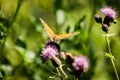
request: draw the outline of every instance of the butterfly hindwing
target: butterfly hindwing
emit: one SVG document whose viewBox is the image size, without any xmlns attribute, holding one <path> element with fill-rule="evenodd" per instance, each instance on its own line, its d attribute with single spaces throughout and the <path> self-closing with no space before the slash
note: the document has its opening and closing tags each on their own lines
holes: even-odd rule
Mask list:
<svg viewBox="0 0 120 80">
<path fill-rule="evenodd" d="M 40 18 L 40 20 L 45 29 L 45 31 L 52 41 L 53 41 L 56 35 L 48 25 L 44 20 Z"/>
<path fill-rule="evenodd" d="M 65 34 L 57 35 L 55 36 L 55 40 L 59 40 L 67 38 L 71 36 L 73 36 L 79 34 L 79 32 L 72 32 L 74 33 Z"/>
</svg>

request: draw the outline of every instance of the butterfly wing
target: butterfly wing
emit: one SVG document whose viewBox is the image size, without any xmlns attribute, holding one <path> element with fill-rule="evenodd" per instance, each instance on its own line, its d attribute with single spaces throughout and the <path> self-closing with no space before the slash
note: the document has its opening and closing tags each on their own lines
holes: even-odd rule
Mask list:
<svg viewBox="0 0 120 80">
<path fill-rule="evenodd" d="M 72 32 L 74 33 L 65 34 L 57 35 L 55 36 L 55 40 L 59 40 L 67 38 L 71 36 L 73 36 L 79 34 L 79 32 Z"/>
<path fill-rule="evenodd" d="M 40 18 L 40 20 L 45 29 L 45 31 L 51 40 L 53 41 L 55 37 L 55 34 L 52 30 L 43 19 Z"/>
</svg>

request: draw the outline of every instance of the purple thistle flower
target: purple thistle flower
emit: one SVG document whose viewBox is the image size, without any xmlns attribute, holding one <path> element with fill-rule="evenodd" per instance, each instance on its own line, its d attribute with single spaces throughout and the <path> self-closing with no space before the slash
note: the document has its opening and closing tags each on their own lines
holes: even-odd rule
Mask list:
<svg viewBox="0 0 120 80">
<path fill-rule="evenodd" d="M 80 73 L 85 72 L 88 70 L 88 66 L 89 66 L 87 58 L 85 56 L 82 56 L 78 57 L 74 57 L 74 63 L 73 61 L 72 66 L 75 71 L 80 71 Z"/>
<path fill-rule="evenodd" d="M 96 16 L 94 17 L 96 22 L 101 24 L 102 28 L 103 31 L 107 33 L 108 33 L 109 29 L 109 28 L 111 25 L 111 23 L 116 23 L 115 19 L 117 15 L 116 11 L 110 7 L 107 6 L 102 8 L 101 7 L 100 12 L 105 16 L 104 19 L 101 19 L 103 18 L 98 15 L 94 15 Z"/>
<path fill-rule="evenodd" d="M 55 43 L 57 42 L 52 41 L 48 41 L 45 45 L 45 48 L 43 50 L 41 55 L 42 59 L 48 60 L 46 59 L 51 59 L 55 56 L 57 56 L 60 50 L 60 48 L 59 44 Z"/>
<path fill-rule="evenodd" d="M 103 15 L 110 17 L 108 18 L 113 18 L 113 20 L 116 16 L 116 11 L 113 9 L 107 6 L 100 9 L 100 10 L 102 14 L 105 14 Z"/>
<path fill-rule="evenodd" d="M 54 48 L 48 47 L 49 48 L 45 48 L 42 52 L 42 57 L 46 59 L 49 58 L 47 59 L 52 59 L 52 57 L 58 55 L 58 51 Z"/>
</svg>

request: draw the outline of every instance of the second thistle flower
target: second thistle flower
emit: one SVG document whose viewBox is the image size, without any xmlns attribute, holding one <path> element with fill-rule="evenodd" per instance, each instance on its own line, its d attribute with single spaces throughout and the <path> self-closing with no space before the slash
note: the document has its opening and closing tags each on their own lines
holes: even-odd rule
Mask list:
<svg viewBox="0 0 120 80">
<path fill-rule="evenodd" d="M 102 17 L 98 16 L 100 15 L 95 15 L 95 20 L 96 22 L 101 24 L 102 26 L 102 30 L 107 33 L 108 33 L 108 27 L 112 24 L 110 23 L 114 23 L 114 21 L 117 15 L 115 10 L 110 7 L 107 6 L 100 9 L 101 14 L 105 15 L 104 16 L 104 19 L 102 21 Z"/>
<path fill-rule="evenodd" d="M 83 73 L 87 72 L 87 71 L 89 67 L 89 65 L 87 57 L 83 56 L 72 56 L 71 54 L 67 54 L 66 61 L 69 65 L 71 69 L 73 74 L 77 77 L 80 77 Z"/>
</svg>

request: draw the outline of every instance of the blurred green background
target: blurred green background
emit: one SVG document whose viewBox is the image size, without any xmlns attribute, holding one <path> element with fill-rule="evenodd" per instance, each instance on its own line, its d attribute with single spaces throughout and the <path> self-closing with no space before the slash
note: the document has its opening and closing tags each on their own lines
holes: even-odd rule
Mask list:
<svg viewBox="0 0 120 80">
<path fill-rule="evenodd" d="M 115 74 L 110 61 L 105 57 L 106 45 L 104 35 L 103 37 L 104 33 L 101 29 L 101 26 L 94 21 L 94 16 L 96 13 L 101 15 L 99 9 L 100 11 L 100 8 L 107 5 L 113 7 L 118 12 L 117 14 L 117 18 L 116 18 L 118 22 L 110 27 L 110 29 L 109 33 L 113 33 L 117 34 L 111 37 L 110 38 L 111 44 L 110 42 L 112 52 L 115 58 L 115 63 L 118 70 L 119 76 L 120 76 L 120 25 L 119 21 L 120 17 L 119 15 L 120 11 L 120 0 L 0 0 L 0 80 L 60 80 L 57 78 L 49 78 L 53 76 L 53 73 L 50 71 L 56 72 L 55 68 L 49 63 L 47 64 L 42 64 L 40 57 L 41 52 L 44 47 L 45 42 L 48 40 L 48 37 L 44 31 L 44 29 L 39 20 L 39 18 L 40 18 L 44 19 L 47 23 L 57 34 L 74 32 L 79 30 L 80 34 L 79 35 L 63 40 L 59 42 L 61 46 L 61 50 L 72 53 L 74 55 L 84 55 L 88 57 L 90 65 L 89 68 L 88 72 L 83 75 L 82 80 L 116 80 Z M 71 76 L 71 80 L 73 80 L 72 78 Z"/>
</svg>

